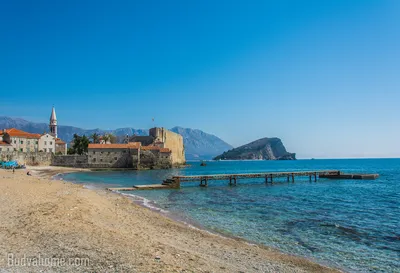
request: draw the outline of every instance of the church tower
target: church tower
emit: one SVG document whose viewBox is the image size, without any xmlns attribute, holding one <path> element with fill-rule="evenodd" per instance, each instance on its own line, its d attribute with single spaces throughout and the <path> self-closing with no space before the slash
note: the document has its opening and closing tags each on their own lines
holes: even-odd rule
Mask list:
<svg viewBox="0 0 400 273">
<path fill-rule="evenodd" d="M 55 137 L 57 138 L 57 122 L 55 110 L 54 106 L 53 106 L 50 118 L 50 122 L 49 126 L 50 130 L 50 134 L 51 134 Z"/>
</svg>

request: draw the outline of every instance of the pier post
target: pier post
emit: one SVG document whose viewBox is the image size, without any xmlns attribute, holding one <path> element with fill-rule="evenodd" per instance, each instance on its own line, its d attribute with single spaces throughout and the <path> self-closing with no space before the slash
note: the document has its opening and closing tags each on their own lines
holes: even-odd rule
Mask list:
<svg viewBox="0 0 400 273">
<path fill-rule="evenodd" d="M 270 176 L 271 184 L 273 184 L 273 175 L 271 173 Z"/>
<path fill-rule="evenodd" d="M 229 184 L 231 187 L 232 183 L 232 177 L 230 177 L 229 180 Z"/>
<path fill-rule="evenodd" d="M 291 176 L 292 180 L 292 183 L 294 183 L 294 174 L 292 172 Z"/>
<path fill-rule="evenodd" d="M 175 180 L 174 183 L 174 188 L 178 188 L 179 190 L 180 186 L 180 177 L 178 177 L 173 180 Z"/>
<path fill-rule="evenodd" d="M 290 180 L 290 175 L 287 175 L 287 182 L 291 181 Z"/>
<path fill-rule="evenodd" d="M 317 173 L 315 171 L 314 176 L 314 182 L 317 182 Z"/>
<path fill-rule="evenodd" d="M 268 184 L 268 175 L 266 175 L 265 178 L 265 183 Z"/>
<path fill-rule="evenodd" d="M 309 175 L 309 182 L 312 182 L 312 177 L 313 176 Z"/>
</svg>

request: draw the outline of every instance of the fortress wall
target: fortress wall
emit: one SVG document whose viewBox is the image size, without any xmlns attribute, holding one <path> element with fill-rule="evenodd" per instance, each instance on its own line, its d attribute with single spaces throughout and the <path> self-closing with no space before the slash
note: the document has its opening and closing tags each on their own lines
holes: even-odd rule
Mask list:
<svg viewBox="0 0 400 273">
<path fill-rule="evenodd" d="M 25 152 L 14 151 L 10 152 L 1 152 L 0 155 L 0 161 L 16 161 L 20 164 L 23 164 L 33 166 L 49 166 L 51 163 L 53 155 L 52 153 L 38 152 Z"/>
<path fill-rule="evenodd" d="M 164 128 L 153 128 L 149 130 L 150 135 L 154 137 L 156 142 L 158 140 L 164 142 L 164 148 L 169 148 L 171 151 L 171 156 L 172 164 L 176 165 L 183 164 L 186 162 L 185 158 L 183 141 L 183 137 L 180 135 L 168 130 Z"/>
<path fill-rule="evenodd" d="M 167 153 L 160 153 L 159 151 L 155 150 L 141 150 L 140 153 L 140 162 L 139 167 L 145 169 L 164 169 L 171 168 L 172 166 L 170 155 Z"/>
<path fill-rule="evenodd" d="M 56 155 L 58 156 L 54 156 L 52 161 L 51 164 L 53 166 L 75 167 L 76 168 L 87 168 L 88 166 L 88 156 L 86 155 Z"/>
<path fill-rule="evenodd" d="M 108 148 L 104 149 L 89 149 L 88 154 L 88 162 L 90 168 L 137 168 L 139 159 L 138 154 L 138 149 L 122 149 L 116 148 L 114 149 Z"/>
</svg>

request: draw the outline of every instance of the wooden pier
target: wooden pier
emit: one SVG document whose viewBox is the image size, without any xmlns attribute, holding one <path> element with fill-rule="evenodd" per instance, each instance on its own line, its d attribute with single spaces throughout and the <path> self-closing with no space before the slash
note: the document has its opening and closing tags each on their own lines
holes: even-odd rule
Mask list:
<svg viewBox="0 0 400 273">
<path fill-rule="evenodd" d="M 188 182 L 199 181 L 201 187 L 207 187 L 210 180 L 225 180 L 229 181 L 229 185 L 237 185 L 237 179 L 251 179 L 260 178 L 265 180 L 265 183 L 273 183 L 275 178 L 279 178 L 283 177 L 286 178 L 287 182 L 294 182 L 296 177 L 308 177 L 310 181 L 317 181 L 318 177 L 322 175 L 340 175 L 340 171 L 336 170 L 321 170 L 319 171 L 308 171 L 286 172 L 273 172 L 257 173 L 235 174 L 220 174 L 210 175 L 188 176 L 175 176 L 163 182 L 163 184 L 167 184 L 164 182 L 169 182 L 171 186 L 174 186 L 179 188 L 181 183 Z"/>
<path fill-rule="evenodd" d="M 283 172 L 269 172 L 257 173 L 235 174 L 219 174 L 207 175 L 185 176 L 174 176 L 163 181 L 162 184 L 142 185 L 137 185 L 130 188 L 110 188 L 107 190 L 116 191 L 126 191 L 139 190 L 180 188 L 181 183 L 198 181 L 200 187 L 207 187 L 210 181 L 224 180 L 229 181 L 229 185 L 233 186 L 237 185 L 237 179 L 254 179 L 259 178 L 264 179 L 266 184 L 273 184 L 277 178 L 283 178 L 288 182 L 294 183 L 296 177 L 308 177 L 310 182 L 314 181 L 315 183 L 319 178 L 338 179 L 375 179 L 380 176 L 377 174 L 345 174 L 338 170 L 318 170 L 316 171 L 305 171 Z"/>
</svg>

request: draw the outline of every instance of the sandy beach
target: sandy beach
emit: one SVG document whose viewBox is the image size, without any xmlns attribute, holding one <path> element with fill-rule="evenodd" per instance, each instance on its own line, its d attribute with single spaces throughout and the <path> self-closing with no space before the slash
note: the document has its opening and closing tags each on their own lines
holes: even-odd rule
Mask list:
<svg viewBox="0 0 400 273">
<path fill-rule="evenodd" d="M 57 173 L 76 171 L 75 169 L 50 167 L 42 168 L 29 168 L 33 175 L 26 175 L 27 170 L 0 170 L 0 272 L 168 272 L 339 272 L 302 258 L 283 254 L 273 249 L 249 244 L 244 241 L 211 234 L 172 220 L 151 210 L 135 204 L 129 199 L 123 196 L 103 190 L 87 189 L 80 185 L 49 178 Z M 43 265 L 45 258 L 55 263 Z M 42 265 L 33 262 L 42 259 Z M 56 264 L 61 258 L 64 263 Z M 20 258 L 26 258 L 22 263 Z"/>
</svg>

